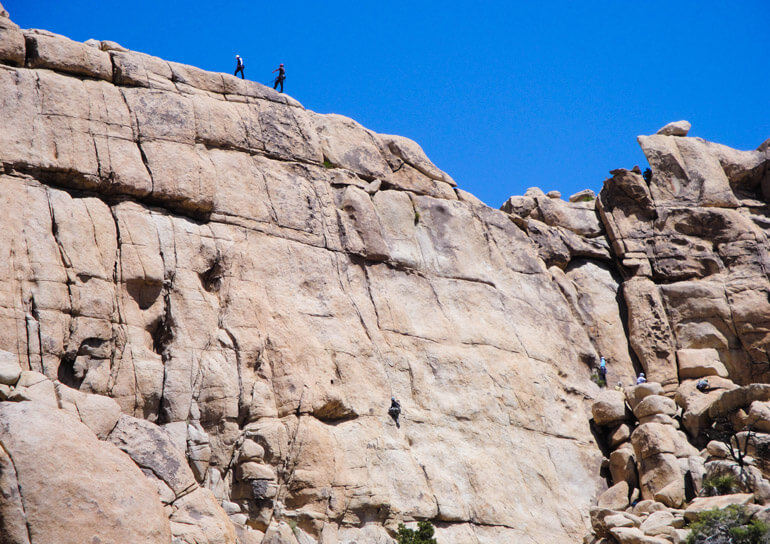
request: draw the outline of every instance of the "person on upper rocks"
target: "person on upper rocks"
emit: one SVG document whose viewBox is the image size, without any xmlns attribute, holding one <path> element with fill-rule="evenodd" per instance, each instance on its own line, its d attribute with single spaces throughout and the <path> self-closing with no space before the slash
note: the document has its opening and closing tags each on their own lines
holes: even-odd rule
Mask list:
<svg viewBox="0 0 770 544">
<path fill-rule="evenodd" d="M 697 382 L 696 387 L 699 391 L 704 392 L 708 390 L 709 388 L 709 383 L 708 379 L 704 378 L 702 378 Z"/>
<path fill-rule="evenodd" d="M 600 364 L 598 372 L 599 377 L 606 383 L 607 370 L 606 365 L 606 361 L 604 357 L 600 357 Z"/>
<path fill-rule="evenodd" d="M 391 397 L 391 405 L 388 411 L 389 414 L 393 419 L 397 427 L 400 428 L 399 417 L 401 412 L 401 408 L 400 404 L 395 397 Z"/>
<path fill-rule="evenodd" d="M 240 71 L 241 77 L 242 79 L 246 79 L 244 77 L 244 67 L 245 67 L 243 59 L 238 55 L 236 55 L 236 58 L 237 64 L 234 74 L 236 77 Z"/>
<path fill-rule="evenodd" d="M 615 389 L 616 391 L 625 392 L 624 388 L 622 384 L 622 381 L 618 381 L 616 387 L 615 385 Z"/>
<path fill-rule="evenodd" d="M 636 382 L 637 385 L 642 384 L 647 382 L 647 380 L 644 373 L 642 371 L 638 376 Z"/>
<path fill-rule="evenodd" d="M 280 93 L 283 93 L 284 88 L 283 83 L 286 77 L 285 74 L 284 64 L 282 62 L 279 67 L 272 73 L 278 72 L 278 76 L 274 79 L 274 89 L 278 89 L 277 88 L 280 83 Z"/>
</svg>

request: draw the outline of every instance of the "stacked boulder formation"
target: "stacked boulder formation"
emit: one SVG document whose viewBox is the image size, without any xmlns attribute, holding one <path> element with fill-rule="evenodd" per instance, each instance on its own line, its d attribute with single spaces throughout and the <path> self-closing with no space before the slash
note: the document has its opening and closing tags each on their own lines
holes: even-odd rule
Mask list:
<svg viewBox="0 0 770 544">
<path fill-rule="evenodd" d="M 698 496 L 710 477 L 737 473 L 738 487 L 726 499 L 762 511 L 770 496 L 763 461 L 770 438 L 769 336 L 770 324 L 767 242 L 770 190 L 768 143 L 753 151 L 738 151 L 686 136 L 690 125 L 680 121 L 639 139 L 652 169 L 646 180 L 639 169 L 613 171 L 598 196 L 587 190 L 564 201 L 559 193 L 532 189 L 495 211 L 462 190 L 408 138 L 373 133 L 350 119 L 308 111 L 294 99 L 252 82 L 127 50 L 111 40 L 79 43 L 43 30 L 21 30 L 0 6 L 0 197 L 4 211 L 0 238 L 0 532 L 3 542 L 26 544 L 96 542 L 320 544 L 393 541 L 399 524 L 431 520 L 441 544 L 503 542 L 681 542 L 689 518 L 715 498 Z M 721 424 L 747 453 L 737 461 L 727 443 L 708 439 Z M 592 381 L 602 356 L 608 361 L 607 388 Z M 402 403 L 400 427 L 387 415 L 391 396 Z M 632 388 L 637 372 L 645 371 L 651 383 Z M 706 376 L 709 389 L 695 387 Z"/>
</svg>

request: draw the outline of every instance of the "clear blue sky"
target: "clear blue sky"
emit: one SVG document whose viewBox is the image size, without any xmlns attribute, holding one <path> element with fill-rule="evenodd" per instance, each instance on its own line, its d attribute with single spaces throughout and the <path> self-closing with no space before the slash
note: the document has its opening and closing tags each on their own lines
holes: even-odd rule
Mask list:
<svg viewBox="0 0 770 544">
<path fill-rule="evenodd" d="M 668 122 L 687 118 L 693 126 L 690 134 L 742 149 L 753 149 L 770 136 L 770 87 L 768 65 L 770 46 L 770 2 L 765 0 L 729 2 L 712 0 L 500 1 L 285 1 L 278 2 L 122 1 L 0 0 L 21 28 L 44 28 L 80 41 L 92 38 L 114 40 L 129 48 L 214 71 L 233 72 L 236 52 L 246 59 L 246 77 L 267 84 L 280 61 L 287 65 L 286 91 L 315 112 L 345 114 L 377 132 L 400 134 L 416 140 L 438 166 L 453 176 L 459 185 L 497 208 L 512 194 L 522 194 L 529 186 L 560 190 L 565 197 L 585 187 L 598 190 L 611 169 L 645 163 L 635 136 L 652 133 Z"/>
</svg>

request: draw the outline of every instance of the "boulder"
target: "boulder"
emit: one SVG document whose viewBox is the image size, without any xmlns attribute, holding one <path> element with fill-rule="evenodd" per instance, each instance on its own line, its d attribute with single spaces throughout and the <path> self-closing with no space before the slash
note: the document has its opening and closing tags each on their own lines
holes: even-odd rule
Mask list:
<svg viewBox="0 0 770 544">
<path fill-rule="evenodd" d="M 30 533 L 36 542 L 81 543 L 85 534 L 89 540 L 104 542 L 140 542 L 166 544 L 172 539 L 168 520 L 157 493 L 130 458 L 111 444 L 99 441 L 87 427 L 64 411 L 33 402 L 19 403 L 0 403 L 0 444 L 0 462 L 7 470 L 1 470 L 0 517 L 3 522 L 3 534 L 14 542 L 26 542 Z M 19 528 L 17 521 L 25 520 L 27 526 Z M 12 465 L 2 460 L 14 459 Z"/>
<path fill-rule="evenodd" d="M 675 416 L 678 410 L 676 403 L 670 398 L 659 395 L 649 395 L 644 398 L 635 406 L 633 411 L 635 416 L 639 419 L 654 415 L 660 414 L 668 416 Z"/>
<path fill-rule="evenodd" d="M 590 202 L 596 200 L 596 194 L 593 190 L 589 189 L 585 189 L 575 193 L 568 198 L 569 202 Z"/>
<path fill-rule="evenodd" d="M 177 450 L 168 434 L 161 428 L 147 421 L 123 414 L 117 424 L 107 438 L 110 442 L 128 454 L 139 466 L 149 469 L 155 476 L 161 480 L 178 496 L 196 488 L 197 484 L 182 452 Z"/>
<path fill-rule="evenodd" d="M 755 430 L 762 432 L 770 432 L 770 401 L 755 401 L 750 404 L 747 418 L 747 422 L 752 425 Z"/>
<path fill-rule="evenodd" d="M 638 486 L 638 479 L 636 461 L 632 447 L 623 447 L 610 453 L 609 463 L 610 471 L 612 477 L 612 481 L 616 484 L 624 481 L 628 483 L 631 489 Z"/>
<path fill-rule="evenodd" d="M 651 455 L 641 460 L 639 468 L 640 487 L 643 499 L 660 502 L 667 506 L 677 508 L 683 504 L 685 497 L 684 478 L 679 464 L 676 457 L 670 453 L 661 453 Z"/>
<path fill-rule="evenodd" d="M 25 42 L 24 35 L 17 25 L 10 20 L 7 16 L 0 18 L 0 61 L 13 65 L 19 66 L 23 66 L 25 61 Z"/>
<path fill-rule="evenodd" d="M 640 516 L 651 513 L 661 511 L 667 511 L 668 507 L 662 503 L 652 500 L 646 499 L 640 501 L 633 507 L 632 511 L 634 515 Z"/>
<path fill-rule="evenodd" d="M 726 368 L 719 358 L 718 352 L 712 348 L 704 349 L 681 349 L 676 351 L 680 379 L 696 379 L 709 376 L 718 376 L 724 378 L 728 378 L 728 373 Z"/>
<path fill-rule="evenodd" d="M 691 127 L 691 123 L 685 120 L 673 122 L 667 124 L 663 127 L 657 131 L 657 134 L 668 136 L 687 136 L 688 133 Z"/>
<path fill-rule="evenodd" d="M 703 512 L 714 509 L 721 509 L 734 504 L 745 506 L 753 503 L 754 499 L 754 495 L 750 493 L 742 493 L 738 494 L 725 495 L 710 497 L 697 497 L 689 504 L 685 510 L 685 519 L 691 522 L 697 519 L 698 515 Z"/>
<path fill-rule="evenodd" d="M 611 535 L 615 538 L 618 543 L 623 544 L 670 544 L 670 541 L 666 539 L 648 536 L 640 529 L 636 528 L 623 527 L 619 527 L 610 530 Z"/>
<path fill-rule="evenodd" d="M 22 370 L 18 361 L 18 357 L 12 353 L 6 351 L 0 350 L 0 384 L 11 385 L 15 385 L 19 379 Z"/>
<path fill-rule="evenodd" d="M 113 71 L 109 54 L 89 46 L 83 43 L 75 42 L 65 37 L 52 34 L 42 34 L 31 31 L 25 31 L 27 59 L 27 65 L 32 68 L 45 68 L 111 81 Z"/>
<path fill-rule="evenodd" d="M 655 536 L 661 534 L 665 527 L 671 527 L 675 520 L 675 516 L 669 511 L 656 511 L 658 512 L 653 512 L 645 519 L 640 528 L 647 536 Z"/>
<path fill-rule="evenodd" d="M 675 396 L 676 403 L 683 408 L 682 421 L 685 428 L 691 436 L 698 436 L 702 429 L 708 426 L 711 420 L 709 416 L 709 409 L 721 396 L 726 391 L 738 388 L 732 381 L 712 375 L 709 379 L 709 389 L 702 391 L 697 389 L 697 380 L 686 380 L 681 383 Z"/>
<path fill-rule="evenodd" d="M 120 407 L 114 399 L 105 396 L 85 393 L 57 383 L 56 388 L 62 409 L 81 420 L 98 438 L 104 440 L 116 426 L 121 415 Z"/>
<path fill-rule="evenodd" d="M 669 425 L 657 423 L 646 423 L 638 426 L 631 435 L 631 440 L 637 460 L 643 460 L 647 457 L 664 453 L 674 455 L 678 457 L 686 457 L 699 454 L 698 450 L 690 444 L 685 434 Z"/>
<path fill-rule="evenodd" d="M 592 406 L 592 414 L 596 424 L 606 426 L 623 422 L 627 417 L 625 401 L 625 397 L 622 392 L 613 390 L 608 390 L 600 393 L 596 398 Z"/>
<path fill-rule="evenodd" d="M 631 427 L 627 424 L 623 423 L 610 433 L 609 437 L 609 444 L 611 449 L 615 449 L 620 445 L 628 441 L 630 437 L 631 433 Z"/>
<path fill-rule="evenodd" d="M 606 508 L 614 510 L 623 510 L 629 506 L 629 484 L 625 481 L 620 481 L 608 489 L 599 496 L 597 500 L 597 505 L 601 508 Z"/>
<path fill-rule="evenodd" d="M 632 410 L 634 410 L 641 401 L 648 396 L 653 395 L 661 395 L 663 391 L 661 384 L 656 382 L 648 382 L 641 384 L 632 386 L 625 388 L 626 398 Z"/>
</svg>

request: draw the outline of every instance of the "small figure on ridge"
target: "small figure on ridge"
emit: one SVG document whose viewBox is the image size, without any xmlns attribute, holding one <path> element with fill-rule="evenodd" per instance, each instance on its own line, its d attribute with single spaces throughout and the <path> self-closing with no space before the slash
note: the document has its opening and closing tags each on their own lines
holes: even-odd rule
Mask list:
<svg viewBox="0 0 770 544">
<path fill-rule="evenodd" d="M 697 382 L 696 387 L 699 391 L 704 392 L 708 390 L 709 388 L 709 383 L 708 379 L 704 378 L 702 378 Z"/>
<path fill-rule="evenodd" d="M 642 371 L 637 378 L 636 383 L 637 385 L 642 384 L 647 382 L 647 380 L 644 373 Z"/>
<path fill-rule="evenodd" d="M 244 77 L 244 66 L 245 66 L 242 58 L 238 55 L 236 55 L 237 66 L 234 75 L 237 75 L 240 71 L 241 77 L 242 79 L 246 79 Z"/>
<path fill-rule="evenodd" d="M 277 88 L 280 83 L 280 92 L 283 93 L 283 83 L 285 79 L 285 72 L 284 65 L 282 62 L 279 67 L 272 73 L 278 72 L 278 76 L 274 79 L 274 89 L 278 89 Z"/>
<path fill-rule="evenodd" d="M 606 383 L 607 368 L 606 367 L 606 361 L 604 357 L 600 357 L 600 364 L 598 372 L 599 377 Z"/>
</svg>

